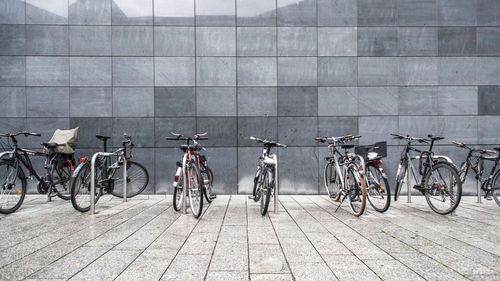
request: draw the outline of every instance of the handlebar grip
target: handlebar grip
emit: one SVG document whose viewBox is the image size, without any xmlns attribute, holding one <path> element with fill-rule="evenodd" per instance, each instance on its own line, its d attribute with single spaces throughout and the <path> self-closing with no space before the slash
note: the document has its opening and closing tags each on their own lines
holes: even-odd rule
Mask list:
<svg viewBox="0 0 500 281">
<path fill-rule="evenodd" d="M 164 139 L 169 140 L 179 140 L 179 138 L 175 137 L 167 137 Z"/>
<path fill-rule="evenodd" d="M 249 137 L 250 140 L 254 140 L 254 141 L 258 139 L 252 136 Z"/>
<path fill-rule="evenodd" d="M 198 140 L 208 140 L 208 137 L 199 137 Z"/>
</svg>

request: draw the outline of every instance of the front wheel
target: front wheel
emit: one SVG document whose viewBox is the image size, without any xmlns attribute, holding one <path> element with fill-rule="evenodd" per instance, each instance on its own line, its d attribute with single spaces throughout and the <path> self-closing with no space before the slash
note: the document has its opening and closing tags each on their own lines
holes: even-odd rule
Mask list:
<svg viewBox="0 0 500 281">
<path fill-rule="evenodd" d="M 213 201 L 214 197 L 212 197 L 213 195 L 213 189 L 212 191 L 213 183 L 213 174 L 210 168 L 209 167 L 205 167 L 203 171 L 201 173 L 204 188 L 203 189 L 204 196 L 207 202 L 210 203 Z"/>
<path fill-rule="evenodd" d="M 146 188 L 149 182 L 149 176 L 148 172 L 144 166 L 136 162 L 132 161 L 127 161 L 127 198 L 131 198 L 143 192 Z M 113 188 L 111 190 L 111 194 L 117 197 L 123 197 L 123 166 L 119 169 L 117 169 L 114 175 L 116 178 Z"/>
<path fill-rule="evenodd" d="M 261 173 L 262 175 L 262 169 L 259 167 L 254 178 L 253 193 L 252 192 L 254 202 L 258 202 L 262 193 L 261 194 L 262 184 L 262 178 Z"/>
<path fill-rule="evenodd" d="M 335 201 L 339 200 L 341 195 L 340 191 L 341 181 L 340 183 L 340 178 L 338 174 L 335 165 L 336 164 L 332 161 L 327 161 L 325 164 L 323 175 L 323 182 L 328 195 L 331 198 Z"/>
<path fill-rule="evenodd" d="M 461 198 L 462 188 L 462 183 L 456 168 L 447 163 L 442 162 L 435 165 L 426 173 L 424 180 L 424 191 L 427 203 L 432 210 L 437 213 L 443 215 L 449 214 L 455 210 L 459 204 Z"/>
<path fill-rule="evenodd" d="M 358 168 L 354 163 L 350 163 L 347 168 L 344 181 L 346 186 L 347 191 L 347 195 L 349 202 L 350 207 L 354 215 L 358 216 L 362 215 L 365 209 L 366 205 L 366 186 L 364 177 L 360 174 Z"/>
<path fill-rule="evenodd" d="M 261 189 L 260 195 L 261 199 L 260 210 L 262 216 L 265 216 L 268 210 L 271 195 L 274 185 L 274 178 L 272 172 L 269 170 L 267 170 L 264 175 L 263 181 L 263 185 Z"/>
<path fill-rule="evenodd" d="M 406 176 L 407 168 L 407 164 L 404 162 L 406 161 L 400 161 L 398 168 L 398 171 L 396 179 L 396 184 L 394 193 L 394 201 L 397 201 L 404 181 L 404 177 Z M 411 192 L 410 190 L 407 192 Z"/>
<path fill-rule="evenodd" d="M 22 169 L 16 165 L 12 162 L 2 161 L 0 163 L 0 185 L 0 213 L 7 214 L 15 212 L 22 204 L 26 193 L 26 178 Z"/>
<path fill-rule="evenodd" d="M 498 170 L 495 174 L 493 178 L 491 186 L 492 194 L 494 200 L 500 207 L 500 170 Z"/>
<path fill-rule="evenodd" d="M 199 218 L 202 212 L 203 208 L 203 188 L 199 171 L 197 165 L 194 163 L 190 163 L 187 168 L 188 184 L 188 194 L 190 203 L 190 207 L 193 215 L 195 218 Z"/>
<path fill-rule="evenodd" d="M 74 208 L 78 211 L 82 212 L 86 212 L 90 210 L 91 197 L 90 190 L 90 183 L 91 173 L 90 164 L 87 162 L 83 162 L 77 167 L 75 176 L 72 181 L 70 190 L 71 192 L 71 201 Z M 99 194 L 97 186 L 95 186 L 95 199 L 94 204 L 99 200 Z M 95 182 L 98 183 L 98 175 L 101 173 L 96 170 L 96 177 Z"/>
<path fill-rule="evenodd" d="M 379 212 L 385 212 L 389 208 L 391 199 L 390 196 L 390 190 L 388 181 L 383 175 L 381 171 L 375 166 L 371 165 L 367 165 L 367 169 L 366 173 L 367 195 L 368 200 L 374 209 Z"/>
</svg>

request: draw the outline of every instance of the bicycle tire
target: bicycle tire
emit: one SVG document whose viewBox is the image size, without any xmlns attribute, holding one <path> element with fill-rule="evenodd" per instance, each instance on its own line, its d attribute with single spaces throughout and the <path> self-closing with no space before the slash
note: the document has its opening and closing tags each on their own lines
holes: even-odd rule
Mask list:
<svg viewBox="0 0 500 281">
<path fill-rule="evenodd" d="M 187 170 L 189 175 L 188 182 L 188 190 L 187 190 L 189 198 L 190 206 L 192 213 L 195 218 L 199 218 L 201 216 L 203 208 L 203 186 L 201 183 L 201 179 L 199 169 L 195 163 L 192 162 L 188 164 Z M 198 201 L 198 205 L 195 205 L 196 201 Z"/>
<path fill-rule="evenodd" d="M 262 216 L 265 216 L 267 213 L 270 201 L 271 193 L 272 189 L 274 186 L 274 178 L 271 173 L 270 169 L 267 169 L 264 175 L 264 185 L 262 189 L 261 190 L 261 198 L 260 211 Z"/>
<path fill-rule="evenodd" d="M 78 166 L 76 170 L 77 172 L 71 182 L 71 201 L 73 206 L 77 211 L 82 212 L 88 212 L 90 209 L 90 203 L 91 199 L 90 192 L 90 164 L 87 162 L 83 162 Z M 95 190 L 95 200 L 94 204 L 96 204 L 101 194 L 98 190 L 99 189 L 96 185 Z M 98 178 L 96 177 L 95 181 L 98 182 Z M 88 204 L 84 203 L 88 202 Z"/>
<path fill-rule="evenodd" d="M 365 209 L 366 205 L 366 185 L 364 177 L 360 174 L 357 165 L 353 163 L 349 163 L 347 167 L 346 173 L 344 178 L 346 187 L 348 188 L 348 192 L 347 196 L 349 201 L 349 205 L 354 215 L 358 217 L 362 215 Z M 352 178 L 356 181 L 353 186 L 349 187 L 349 183 L 354 183 L 351 181 L 347 181 Z M 358 196 L 361 201 L 359 206 L 355 206 L 354 203 L 358 201 Z M 358 173 L 356 177 L 354 173 Z M 351 194 L 354 190 L 355 194 Z"/>
<path fill-rule="evenodd" d="M 149 174 L 147 170 L 143 165 L 138 163 L 134 161 L 127 161 L 127 198 L 131 198 L 143 192 L 146 188 L 149 182 Z M 117 197 L 123 197 L 123 177 L 121 168 L 115 172 L 115 176 L 117 179 L 113 182 L 113 186 L 110 193 Z M 137 185 L 137 187 L 134 186 Z"/>
<path fill-rule="evenodd" d="M 262 172 L 260 166 L 257 170 L 256 175 L 254 178 L 253 193 L 253 199 L 256 203 L 257 202 L 261 199 L 260 198 L 261 193 L 260 193 L 258 188 L 259 184 L 259 180 Z"/>
<path fill-rule="evenodd" d="M 467 161 L 466 161 L 462 163 L 460 167 L 460 174 L 459 172 L 460 179 L 463 185 L 464 181 L 465 182 L 467 174 L 468 174 L 469 166 Z"/>
<path fill-rule="evenodd" d="M 25 175 L 23 170 L 19 166 L 16 177 L 20 181 L 20 186 L 17 186 L 18 184 L 13 188 L 7 189 L 4 188 L 6 182 L 9 175 L 9 169 L 16 169 L 15 165 L 10 161 L 0 161 L 0 178 L 2 181 L 0 188 L 0 213 L 5 214 L 9 214 L 14 212 L 19 209 L 23 202 L 25 197 L 27 184 Z M 4 205 L 4 200 L 9 200 L 7 199 L 12 199 L 13 206 L 12 207 Z M 7 191 L 14 192 L 12 195 L 6 193 Z M 4 173 L 4 169 L 8 170 Z"/>
<path fill-rule="evenodd" d="M 70 187 L 71 181 L 72 171 L 70 166 L 66 166 L 62 168 L 57 168 L 53 169 L 52 173 L 56 172 L 57 175 L 59 180 L 59 184 L 55 185 L 54 184 L 55 191 L 58 197 L 64 200 L 70 200 L 71 198 L 71 192 Z M 55 178 L 53 174 L 52 176 L 52 180 L 55 181 Z"/>
<path fill-rule="evenodd" d="M 424 192 L 426 200 L 430 208 L 435 212 L 442 215 L 446 215 L 452 213 L 458 206 L 460 202 L 461 198 L 462 189 L 462 185 L 457 169 L 452 165 L 446 162 L 441 162 L 434 165 L 426 174 L 424 180 Z M 440 193 L 439 196 L 443 197 L 441 192 L 435 188 L 440 186 L 439 181 L 436 183 L 432 183 L 432 189 L 428 187 L 430 177 L 436 173 L 444 181 L 442 173 L 437 170 L 443 168 L 449 171 L 450 175 L 449 182 L 455 183 L 457 188 L 456 192 L 451 192 L 456 194 L 456 200 L 450 200 L 451 206 L 443 210 L 437 207 L 433 202 L 437 202 L 437 200 L 430 196 L 434 196 L 434 193 Z"/>
<path fill-rule="evenodd" d="M 376 175 L 371 174 L 372 170 L 378 175 L 377 179 L 381 185 L 377 187 L 372 179 L 367 180 L 370 182 L 367 185 L 367 197 L 370 204 L 376 211 L 382 213 L 388 210 L 389 206 L 390 208 L 391 197 L 389 184 L 387 179 L 383 177 L 382 172 L 376 167 L 372 165 L 367 165 L 366 170 L 367 175 L 366 178 Z M 376 196 L 382 196 L 384 204 L 382 205 L 375 204 L 375 200 Z M 382 200 L 379 202 L 382 203 Z"/>
<path fill-rule="evenodd" d="M 179 212 L 181 209 L 182 205 L 182 201 L 183 189 L 181 185 L 178 185 L 178 186 L 174 188 L 173 195 L 173 207 L 175 211 Z M 182 180 L 181 178 L 180 180 Z"/>
<path fill-rule="evenodd" d="M 500 170 L 497 170 L 494 175 L 493 178 L 491 187 L 492 189 L 492 195 L 495 202 L 500 206 Z"/>
<path fill-rule="evenodd" d="M 340 180 L 340 178 L 334 165 L 334 162 L 330 161 L 326 161 L 323 173 L 323 183 L 329 197 L 335 201 L 339 200 L 341 195 L 339 186 Z M 332 178 L 333 180 L 333 185 L 332 182 Z"/>
<path fill-rule="evenodd" d="M 201 172 L 203 183 L 204 188 L 203 189 L 204 196 L 207 202 L 210 203 L 214 200 L 211 198 L 210 197 L 212 193 L 213 179 L 213 174 L 210 168 L 208 167 L 204 167 L 204 171 Z M 205 184 L 205 177 L 207 178 L 208 182 L 208 188 Z"/>
<path fill-rule="evenodd" d="M 399 195 L 401 191 L 403 180 L 406 174 L 407 170 L 407 166 L 405 162 L 406 161 L 400 161 L 399 166 L 400 164 L 400 168 L 398 169 L 398 173 L 396 179 L 396 184 L 394 194 L 394 201 L 397 201 L 399 197 Z M 410 190 L 407 192 L 411 192 Z"/>
</svg>

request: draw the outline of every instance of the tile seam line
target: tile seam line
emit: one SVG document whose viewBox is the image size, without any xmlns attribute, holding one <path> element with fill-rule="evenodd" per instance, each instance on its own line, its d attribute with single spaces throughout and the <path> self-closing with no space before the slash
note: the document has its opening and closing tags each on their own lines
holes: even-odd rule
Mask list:
<svg viewBox="0 0 500 281">
<path fill-rule="evenodd" d="M 349 228 L 368 241 L 373 245 L 388 255 L 392 258 L 400 263 L 405 267 L 415 274 L 420 277 L 424 280 L 428 280 L 425 278 L 420 274 L 400 261 L 392 255 L 386 251 L 381 248 L 370 240 L 365 237 L 346 223 L 334 216 L 328 211 L 317 203 L 309 199 L 313 204 L 326 213 L 331 217 L 335 218 L 335 219 Z M 378 277 L 382 280 L 383 280 L 377 273 L 360 258 L 346 245 L 338 239 L 336 238 L 339 242 L 343 245 L 366 266 Z M 328 232 L 336 237 L 335 234 L 331 233 L 330 230 L 329 230 L 325 228 Z M 321 198 L 327 200 L 322 196 L 320 196 Z M 305 208 L 304 209 L 312 216 Z M 319 221 L 313 216 L 316 220 L 316 221 L 320 222 Z M 299 205 L 301 204 L 297 202 Z"/>
<path fill-rule="evenodd" d="M 69 254 L 82 247 L 86 244 L 91 241 L 87 241 L 79 246 L 73 250 L 60 257 L 48 264 L 31 273 L 27 276 L 24 277 L 24 279 L 39 271 L 53 263 L 68 255 Z M 105 220 L 109 219 L 119 214 L 124 211 L 129 210 L 135 206 L 137 206 L 147 201 L 145 201 L 138 204 L 138 205 L 134 205 L 129 208 L 126 209 L 107 218 L 100 221 L 101 222 Z M 31 255 L 51 246 L 52 244 L 60 241 L 65 238 L 62 238 L 58 240 L 30 254 Z M 127 221 L 125 221 L 100 234 L 98 237 L 99 237 L 105 234 L 119 226 L 125 223 Z M 150 208 L 164 200 L 160 200 L 160 201 L 147 208 L 132 217 L 135 217 L 141 214 Z M 81 231 L 74 232 L 72 235 L 73 235 L 84 230 L 79 230 Z M 21 259 L 25 257 L 29 255 L 27 255 L 21 258 Z M 93 260 L 89 265 L 94 262 Z M 16 261 L 20 260 L 20 259 L 16 260 Z M 74 276 L 74 275 L 70 277 L 70 278 Z M 81 270 L 77 271 L 80 272 Z"/>
</svg>

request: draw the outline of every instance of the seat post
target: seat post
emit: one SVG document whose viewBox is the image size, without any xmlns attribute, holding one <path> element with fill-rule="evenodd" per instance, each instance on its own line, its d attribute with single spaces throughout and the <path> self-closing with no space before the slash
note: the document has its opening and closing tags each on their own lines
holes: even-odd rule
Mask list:
<svg viewBox="0 0 500 281">
<path fill-rule="evenodd" d="M 107 139 L 103 139 L 104 145 L 104 152 L 107 152 Z"/>
</svg>

